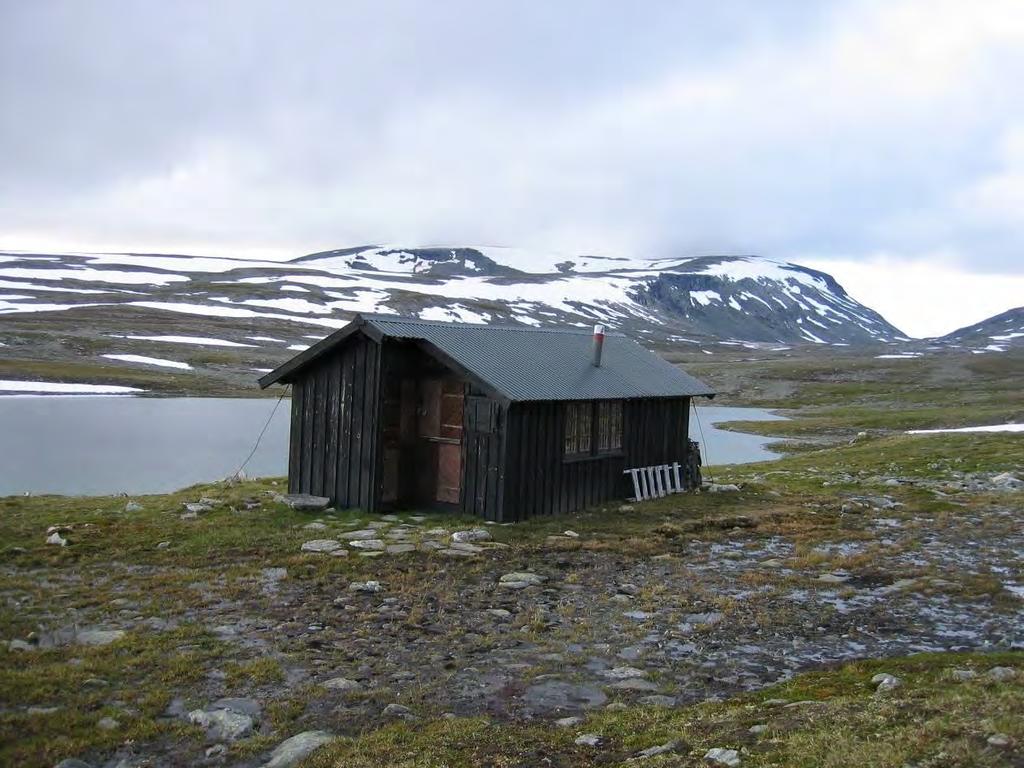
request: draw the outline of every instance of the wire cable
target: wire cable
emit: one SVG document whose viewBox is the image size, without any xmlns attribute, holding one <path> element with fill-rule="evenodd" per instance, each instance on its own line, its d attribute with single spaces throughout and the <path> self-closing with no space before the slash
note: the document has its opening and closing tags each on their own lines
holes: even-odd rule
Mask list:
<svg viewBox="0 0 1024 768">
<path fill-rule="evenodd" d="M 254 456 L 280 404 L 286 395 L 289 393 L 291 385 L 289 384 L 282 393 L 275 404 L 267 420 L 259 434 L 252 449 L 247 457 L 238 468 L 229 478 L 238 479 L 245 467 Z"/>
<path fill-rule="evenodd" d="M 713 484 L 714 480 L 710 470 L 711 463 L 706 440 L 703 431 L 697 407 L 691 398 L 691 403 L 697 423 L 701 439 L 702 451 L 702 455 L 705 460 L 704 465 L 708 470 L 708 478 Z"/>
</svg>

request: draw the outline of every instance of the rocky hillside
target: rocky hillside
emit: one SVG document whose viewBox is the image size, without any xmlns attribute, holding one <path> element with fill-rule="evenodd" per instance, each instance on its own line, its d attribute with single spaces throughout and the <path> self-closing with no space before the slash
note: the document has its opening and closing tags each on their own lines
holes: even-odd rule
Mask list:
<svg viewBox="0 0 1024 768">
<path fill-rule="evenodd" d="M 132 335 L 142 317 L 174 324 L 183 316 L 231 319 L 242 338 L 228 339 L 248 344 L 260 329 L 284 323 L 302 338 L 319 328 L 339 327 L 358 311 L 395 312 L 430 318 L 482 322 L 515 322 L 533 325 L 589 325 L 598 321 L 654 341 L 710 341 L 756 344 L 849 344 L 900 339 L 900 332 L 873 311 L 854 301 L 830 275 L 802 267 L 750 256 L 722 256 L 652 260 L 634 258 L 576 257 L 506 248 L 399 248 L 361 247 L 307 255 L 287 262 L 140 254 L 62 254 L 0 253 L 0 313 L 6 316 L 0 332 L 31 313 L 34 327 L 58 324 L 57 315 L 73 310 L 77 326 Z M 3 344 L 18 342 L 0 335 Z"/>
<path fill-rule="evenodd" d="M 978 351 L 1007 351 L 1013 349 L 1024 349 L 1024 307 L 1018 307 L 941 337 L 938 341 L 951 345 L 969 347 Z"/>
</svg>

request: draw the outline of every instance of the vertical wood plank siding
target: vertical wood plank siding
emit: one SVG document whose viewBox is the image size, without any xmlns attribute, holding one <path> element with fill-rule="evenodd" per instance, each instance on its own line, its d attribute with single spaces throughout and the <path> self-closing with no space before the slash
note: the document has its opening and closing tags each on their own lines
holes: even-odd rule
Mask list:
<svg viewBox="0 0 1024 768">
<path fill-rule="evenodd" d="M 508 447 L 504 463 L 504 491 L 499 520 L 512 521 L 543 515 L 563 514 L 628 496 L 627 479 L 623 474 L 625 468 L 685 461 L 688 453 L 688 431 L 690 397 L 625 401 L 623 411 L 623 440 L 621 453 L 567 461 L 563 459 L 563 426 L 565 402 L 513 403 L 507 410 L 506 442 Z"/>
<path fill-rule="evenodd" d="M 624 401 L 622 449 L 618 454 L 565 461 L 563 426 L 566 402 L 501 403 L 467 384 L 463 414 L 461 495 L 458 507 L 464 512 L 497 521 L 514 521 L 536 516 L 566 513 L 630 495 L 629 480 L 622 474 L 626 468 L 687 461 L 690 397 Z M 404 380 L 438 368 L 438 364 L 407 344 L 381 343 L 357 333 L 333 353 L 304 369 L 292 384 L 288 491 L 326 496 L 338 507 L 358 507 L 372 512 L 382 508 L 384 473 L 384 385 L 395 389 L 389 395 L 398 398 Z"/>
<path fill-rule="evenodd" d="M 292 387 L 288 491 L 327 496 L 336 506 L 375 509 L 380 497 L 375 491 L 378 465 L 379 381 L 380 346 L 370 339 L 360 336 L 342 347 L 337 354 L 325 358 L 302 373 Z"/>
</svg>

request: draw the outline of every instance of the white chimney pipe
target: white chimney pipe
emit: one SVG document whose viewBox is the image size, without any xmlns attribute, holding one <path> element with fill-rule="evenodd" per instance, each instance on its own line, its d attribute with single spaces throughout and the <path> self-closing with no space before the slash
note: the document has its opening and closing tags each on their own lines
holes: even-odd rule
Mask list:
<svg viewBox="0 0 1024 768">
<path fill-rule="evenodd" d="M 594 326 L 593 337 L 593 366 L 600 367 L 602 359 L 602 355 L 605 331 L 603 324 L 598 324 Z"/>
</svg>

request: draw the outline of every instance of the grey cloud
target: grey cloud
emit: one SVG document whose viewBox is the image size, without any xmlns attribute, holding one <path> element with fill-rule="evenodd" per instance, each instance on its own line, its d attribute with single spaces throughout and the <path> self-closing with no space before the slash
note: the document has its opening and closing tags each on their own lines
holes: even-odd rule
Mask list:
<svg viewBox="0 0 1024 768">
<path fill-rule="evenodd" d="M 1024 108 L 1008 96 L 1024 72 L 1022 20 L 978 19 L 962 5 L 924 2 L 814 4 L 741 2 L 560 3 L 440 2 L 343 3 L 197 2 L 8 2 L 0 3 L 0 231 L 61 233 L 65 238 L 137 240 L 142 247 L 183 242 L 244 247 L 265 244 L 301 251 L 368 241 L 509 243 L 579 250 L 732 251 L 849 256 L 886 250 L 918 256 L 931 251 L 954 252 L 985 270 L 1021 270 L 1022 224 L 1002 211 L 1024 185 L 1024 163 L 1002 146 L 1024 123 Z M 932 65 L 929 44 L 943 55 Z"/>
</svg>

